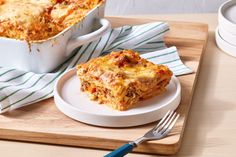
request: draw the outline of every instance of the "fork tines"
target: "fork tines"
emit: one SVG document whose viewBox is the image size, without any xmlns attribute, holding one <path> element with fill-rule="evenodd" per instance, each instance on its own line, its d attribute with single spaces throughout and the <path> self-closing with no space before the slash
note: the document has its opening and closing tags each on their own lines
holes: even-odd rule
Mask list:
<svg viewBox="0 0 236 157">
<path fill-rule="evenodd" d="M 164 134 L 168 134 L 173 127 L 179 117 L 179 113 L 178 115 L 176 112 L 169 110 L 161 120 L 156 126 L 153 130 L 153 133 L 156 133 L 154 134 L 158 133 L 163 135 Z"/>
</svg>

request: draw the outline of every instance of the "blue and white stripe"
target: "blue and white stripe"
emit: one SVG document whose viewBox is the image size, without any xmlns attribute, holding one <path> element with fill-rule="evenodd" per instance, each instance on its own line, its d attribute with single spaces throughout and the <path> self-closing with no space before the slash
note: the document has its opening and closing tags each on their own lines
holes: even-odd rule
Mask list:
<svg viewBox="0 0 236 157">
<path fill-rule="evenodd" d="M 160 50 L 143 54 L 140 56 L 154 63 L 159 64 L 163 64 L 169 67 L 172 72 L 173 70 L 174 75 L 179 76 L 184 74 L 188 74 L 193 72 L 189 67 L 185 66 L 181 60 L 177 51 L 177 48 L 173 46 L 174 47 L 167 48 Z"/>
<path fill-rule="evenodd" d="M 157 64 L 164 64 L 168 66 L 172 70 L 175 75 L 181 75 L 185 74 L 192 73 L 192 70 L 185 66 L 180 59 L 176 47 L 166 48 L 163 37 L 169 29 L 167 23 L 160 22 L 156 22 L 137 26 L 125 26 L 118 28 L 113 29 L 101 38 L 80 47 L 68 58 L 52 73 L 40 74 L 36 74 L 32 72 L 26 72 L 15 69 L 11 69 L 3 67 L 0 67 L 0 113 L 1 113 L 34 103 L 51 97 L 53 96 L 53 89 L 56 79 L 62 74 L 75 66 L 80 63 L 85 62 L 91 59 L 108 53 L 111 51 L 126 49 L 133 49 L 141 53 L 143 58 L 145 58 Z"/>
</svg>

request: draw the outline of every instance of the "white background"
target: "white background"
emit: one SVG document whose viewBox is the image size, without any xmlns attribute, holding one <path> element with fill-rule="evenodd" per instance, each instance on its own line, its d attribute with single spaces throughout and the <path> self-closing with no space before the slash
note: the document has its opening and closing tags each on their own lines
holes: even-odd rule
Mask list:
<svg viewBox="0 0 236 157">
<path fill-rule="evenodd" d="M 220 5 L 221 4 L 227 0 L 107 0 L 106 15 L 141 15 L 146 14 L 175 13 L 210 13 L 217 12 L 217 10 Z"/>
</svg>

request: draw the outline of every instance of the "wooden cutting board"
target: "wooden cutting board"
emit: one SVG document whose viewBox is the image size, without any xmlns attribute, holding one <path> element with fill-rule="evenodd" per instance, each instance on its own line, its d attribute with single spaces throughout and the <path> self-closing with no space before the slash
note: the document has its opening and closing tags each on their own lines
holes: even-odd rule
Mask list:
<svg viewBox="0 0 236 157">
<path fill-rule="evenodd" d="M 8 113 L 0 115 L 0 138 L 3 139 L 25 141 L 64 145 L 86 147 L 104 149 L 114 149 L 125 143 L 133 140 L 143 135 L 148 130 L 154 126 L 154 123 L 149 124 L 137 127 L 113 129 L 115 128 L 105 128 L 92 126 L 78 122 L 67 117 L 58 110 L 55 105 L 53 99 L 49 99 Z M 184 132 L 184 130 L 190 107 L 195 85 L 198 77 L 202 55 L 206 46 L 208 34 L 208 26 L 205 24 L 197 23 L 175 22 L 169 22 L 170 26 L 170 31 L 166 37 L 165 40 L 168 46 L 174 45 L 178 48 L 182 61 L 188 66 L 195 71 L 195 73 L 188 75 L 178 77 L 181 83 L 182 89 L 182 100 L 180 105 L 176 111 L 182 116 L 178 119 L 177 123 L 169 136 L 161 140 L 144 143 L 133 151 L 137 152 L 159 154 L 173 154 L 177 153 L 180 147 Z M 114 18 L 109 18 L 109 19 L 114 27 L 122 25 L 126 25 L 139 24 L 153 21 L 154 20 L 142 19 Z"/>
</svg>

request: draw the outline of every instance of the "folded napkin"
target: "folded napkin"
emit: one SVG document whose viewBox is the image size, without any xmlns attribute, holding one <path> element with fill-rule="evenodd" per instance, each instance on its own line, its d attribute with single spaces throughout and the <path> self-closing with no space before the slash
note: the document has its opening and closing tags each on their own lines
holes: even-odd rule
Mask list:
<svg viewBox="0 0 236 157">
<path fill-rule="evenodd" d="M 1 113 L 18 108 L 24 106 L 49 98 L 53 96 L 53 89 L 56 79 L 61 75 L 78 64 L 89 60 L 92 58 L 109 53 L 109 52 L 118 50 L 127 49 L 133 49 L 136 51 L 140 52 L 142 57 L 147 59 L 157 64 L 165 64 L 172 70 L 175 75 L 181 75 L 186 74 L 194 72 L 184 65 L 180 59 L 176 47 L 166 48 L 163 38 L 165 34 L 169 29 L 168 24 L 161 22 L 155 22 L 142 25 L 134 26 L 125 26 L 113 29 L 112 29 L 101 38 L 80 47 L 66 60 L 52 73 L 36 74 L 32 72 L 28 72 L 22 71 L 16 69 L 12 69 L 0 67 L 0 113 Z"/>
</svg>

